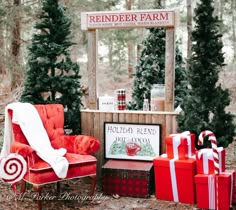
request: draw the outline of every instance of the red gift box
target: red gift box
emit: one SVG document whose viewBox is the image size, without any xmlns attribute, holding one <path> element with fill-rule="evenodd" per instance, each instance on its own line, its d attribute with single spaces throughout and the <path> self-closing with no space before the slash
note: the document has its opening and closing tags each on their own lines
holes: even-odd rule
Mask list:
<svg viewBox="0 0 236 210">
<path fill-rule="evenodd" d="M 171 159 L 163 157 L 158 157 L 154 159 L 154 168 L 155 182 L 156 198 L 164 200 L 193 204 L 195 203 L 195 191 L 194 178 L 196 170 L 195 159 L 191 159 L 181 160 Z"/>
<path fill-rule="evenodd" d="M 236 204 L 236 172 L 234 173 L 233 182 L 233 195 L 232 202 L 235 206 Z"/>
<path fill-rule="evenodd" d="M 104 194 L 116 194 L 125 196 L 140 197 L 149 197 L 153 193 L 154 189 L 154 177 L 153 162 L 138 161 L 118 160 L 109 160 L 102 168 L 102 186 Z"/>
<path fill-rule="evenodd" d="M 208 175 L 202 174 L 197 174 L 195 177 L 196 190 L 197 208 L 210 209 L 229 210 L 232 203 L 233 195 L 233 177 L 235 173 L 235 171 L 228 171 L 226 172 L 218 175 L 212 174 Z"/>
<path fill-rule="evenodd" d="M 166 149 L 167 157 L 171 159 L 174 158 L 182 160 L 184 159 L 191 158 L 195 153 L 195 145 L 194 140 L 195 142 L 195 136 L 194 134 L 190 134 L 190 132 L 184 132 L 182 133 L 173 134 L 171 135 L 166 137 L 165 139 L 166 145 Z"/>
<path fill-rule="evenodd" d="M 214 174 L 214 169 L 213 150 L 209 148 L 205 149 L 202 149 L 196 152 L 196 158 L 197 170 L 197 174 Z M 219 173 L 221 173 L 225 171 L 225 149 L 221 148 L 223 147 L 218 147 L 217 149 L 219 157 Z"/>
</svg>

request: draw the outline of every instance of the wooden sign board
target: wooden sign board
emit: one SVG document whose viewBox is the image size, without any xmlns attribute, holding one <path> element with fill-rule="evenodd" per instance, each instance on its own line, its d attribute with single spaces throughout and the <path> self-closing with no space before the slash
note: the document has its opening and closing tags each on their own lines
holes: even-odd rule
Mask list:
<svg viewBox="0 0 236 210">
<path fill-rule="evenodd" d="M 81 12 L 81 29 L 84 30 L 92 29 L 109 28 L 136 28 L 159 27 L 175 27 L 175 10 L 137 10 L 133 11 L 129 10 L 127 11 L 114 11 L 92 12 Z"/>
<path fill-rule="evenodd" d="M 140 160 L 148 161 L 152 161 L 156 156 L 160 155 L 160 143 L 161 129 L 159 124 L 143 124 L 125 123 L 105 122 L 104 125 L 105 158 L 112 159 Z"/>
</svg>

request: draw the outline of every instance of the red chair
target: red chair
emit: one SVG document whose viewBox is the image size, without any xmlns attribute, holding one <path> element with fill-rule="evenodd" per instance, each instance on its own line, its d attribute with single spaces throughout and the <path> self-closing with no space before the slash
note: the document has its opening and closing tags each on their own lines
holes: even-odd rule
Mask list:
<svg viewBox="0 0 236 210">
<path fill-rule="evenodd" d="M 30 147 L 19 125 L 12 123 L 12 128 L 15 140 L 13 144 L 11 145 L 10 150 L 11 153 L 17 153 L 23 156 L 27 162 L 27 171 L 23 179 L 21 187 L 21 192 L 25 191 L 26 182 L 32 184 L 35 191 L 40 195 L 43 185 L 50 183 L 56 182 L 59 190 L 59 181 L 67 180 L 68 179 L 86 177 L 86 176 L 91 177 L 91 182 L 90 195 L 93 195 L 94 193 L 96 182 L 96 167 L 97 159 L 91 155 L 99 149 L 100 145 L 99 141 L 95 138 L 90 136 L 78 135 L 64 135 L 64 107 L 60 104 L 50 104 L 48 105 L 35 105 L 36 108 L 41 118 L 50 140 L 53 148 L 57 149 L 64 148 L 68 151 L 65 155 L 69 163 L 69 168 L 66 177 L 62 179 L 57 177 L 57 176 L 49 164 L 41 159 L 36 153 L 35 150 Z M 39 198 L 38 203 L 38 209 L 42 209 L 42 206 Z M 13 114 L 13 110 L 8 109 L 11 119 Z"/>
</svg>

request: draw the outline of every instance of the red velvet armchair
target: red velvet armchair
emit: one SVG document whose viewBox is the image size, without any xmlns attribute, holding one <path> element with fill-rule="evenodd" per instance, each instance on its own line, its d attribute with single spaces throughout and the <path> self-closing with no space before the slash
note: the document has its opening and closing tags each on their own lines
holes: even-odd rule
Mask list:
<svg viewBox="0 0 236 210">
<path fill-rule="evenodd" d="M 62 179 L 57 176 L 50 165 L 46 162 L 41 159 L 36 153 L 34 149 L 29 145 L 19 125 L 12 123 L 12 128 L 14 136 L 15 141 L 11 144 L 10 149 L 10 153 L 17 153 L 24 157 L 27 163 L 27 171 L 23 179 L 21 187 L 21 191 L 24 192 L 25 190 L 25 182 L 32 184 L 35 191 L 36 191 L 40 194 L 43 185 L 50 183 L 57 182 L 59 187 L 59 181 L 62 181 L 68 179 L 84 177 L 88 176 L 91 177 L 91 182 L 90 195 L 93 195 L 94 193 L 96 182 L 96 165 L 97 159 L 91 155 L 99 149 L 100 145 L 99 141 L 95 138 L 90 136 L 80 135 L 64 135 L 64 109 L 62 105 L 58 104 L 50 104 L 48 105 L 35 105 L 51 143 L 52 147 L 56 149 L 65 148 L 67 151 L 65 155 L 66 159 L 68 160 L 69 166 L 66 177 Z M 10 116 L 14 115 L 13 110 L 7 110 Z M 42 209 L 40 200 L 38 200 L 38 209 Z"/>
</svg>

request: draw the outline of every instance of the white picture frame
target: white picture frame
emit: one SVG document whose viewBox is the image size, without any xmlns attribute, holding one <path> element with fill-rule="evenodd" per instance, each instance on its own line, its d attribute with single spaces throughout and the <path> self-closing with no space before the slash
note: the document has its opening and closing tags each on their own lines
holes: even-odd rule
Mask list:
<svg viewBox="0 0 236 210">
<path fill-rule="evenodd" d="M 161 124 L 146 124 L 128 123 L 104 122 L 104 147 L 105 159 L 118 159 L 133 160 L 152 161 L 155 157 L 160 155 L 160 148 L 161 128 Z"/>
</svg>

